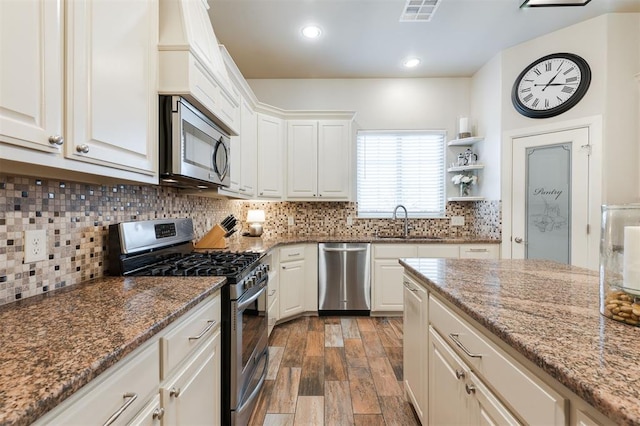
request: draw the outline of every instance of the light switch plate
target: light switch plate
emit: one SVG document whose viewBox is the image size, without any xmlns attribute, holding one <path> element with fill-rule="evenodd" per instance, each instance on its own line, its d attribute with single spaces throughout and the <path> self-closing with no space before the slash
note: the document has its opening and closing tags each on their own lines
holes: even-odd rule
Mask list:
<svg viewBox="0 0 640 426">
<path fill-rule="evenodd" d="M 293 226 L 295 223 L 294 216 L 288 216 L 288 226 Z"/>
<path fill-rule="evenodd" d="M 450 225 L 453 226 L 464 226 L 465 222 L 465 220 L 464 216 L 451 216 L 450 221 Z"/>
<path fill-rule="evenodd" d="M 47 251 L 46 230 L 29 230 L 24 232 L 24 263 L 31 263 L 47 259 Z"/>
<path fill-rule="evenodd" d="M 347 216 L 346 221 L 347 226 L 352 226 L 353 224 L 353 220 L 352 216 Z"/>
</svg>

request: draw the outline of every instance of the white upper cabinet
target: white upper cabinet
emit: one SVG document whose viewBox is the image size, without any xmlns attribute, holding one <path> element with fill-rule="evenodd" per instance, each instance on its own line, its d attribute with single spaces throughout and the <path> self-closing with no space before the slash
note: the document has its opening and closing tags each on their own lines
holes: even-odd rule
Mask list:
<svg viewBox="0 0 640 426">
<path fill-rule="evenodd" d="M 240 169 L 241 167 L 239 186 L 239 191 L 241 195 L 248 197 L 255 197 L 256 193 L 257 180 L 256 176 L 257 172 L 257 159 L 258 141 L 257 114 L 250 106 L 244 98 L 241 104 L 241 144 L 240 148 L 241 160 Z"/>
<path fill-rule="evenodd" d="M 258 177 L 257 181 L 258 189 L 258 196 L 262 198 L 271 198 L 280 199 L 283 195 L 284 141 L 283 120 L 263 113 L 258 113 L 257 122 L 257 136 L 258 144 L 257 157 L 259 159 L 257 167 Z"/>
<path fill-rule="evenodd" d="M 287 199 L 297 200 L 301 199 L 326 201 L 339 200 L 350 200 L 351 190 L 351 120 L 290 120 L 288 124 L 287 141 L 287 162 L 288 166 L 287 189 Z"/>
<path fill-rule="evenodd" d="M 181 95 L 187 98 L 225 130 L 234 135 L 238 134 L 238 116 L 236 112 L 240 104 L 240 97 L 232 88 L 227 70 L 208 13 L 208 3 L 202 0 L 160 0 L 159 70 L 159 94 Z"/>
<path fill-rule="evenodd" d="M 67 142 L 64 147 L 66 156 L 118 168 L 123 168 L 154 175 L 157 170 L 157 121 L 158 101 L 156 89 L 156 77 L 157 3 L 149 1 L 141 2 L 114 2 L 110 0 L 75 0 L 67 3 L 68 46 L 67 65 L 68 74 L 67 95 Z"/>
<path fill-rule="evenodd" d="M 61 3 L 47 0 L 33 1 L 0 1 L 0 137 L 2 141 L 36 149 L 52 152 L 58 152 L 58 144 L 62 144 L 64 136 L 63 131 L 63 21 Z"/>
<path fill-rule="evenodd" d="M 51 167 L 45 175 L 62 178 L 77 177 L 77 173 L 94 175 L 98 181 L 104 176 L 138 182 L 157 183 L 157 134 L 158 122 L 156 81 L 157 76 L 158 2 L 154 1 L 128 3 L 103 0 L 77 0 L 65 2 L 41 0 L 0 2 L 0 126 L 0 160 L 10 160 L 2 165 L 9 172 L 45 173 L 40 167 L 25 168 L 24 164 Z"/>
</svg>

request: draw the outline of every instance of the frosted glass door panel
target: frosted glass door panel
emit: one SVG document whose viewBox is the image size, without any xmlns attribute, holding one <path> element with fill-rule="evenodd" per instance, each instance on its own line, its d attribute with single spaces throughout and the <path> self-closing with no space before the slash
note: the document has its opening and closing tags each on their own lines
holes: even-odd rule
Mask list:
<svg viewBox="0 0 640 426">
<path fill-rule="evenodd" d="M 569 264 L 571 259 L 570 247 L 571 237 L 571 144 L 565 144 L 536 147 L 526 149 L 526 248 L 526 259 L 547 259 Z"/>
</svg>

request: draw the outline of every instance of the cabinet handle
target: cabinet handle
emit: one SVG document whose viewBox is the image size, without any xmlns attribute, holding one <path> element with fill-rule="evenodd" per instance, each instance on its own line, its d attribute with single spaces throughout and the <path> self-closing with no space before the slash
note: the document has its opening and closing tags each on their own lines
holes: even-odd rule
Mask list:
<svg viewBox="0 0 640 426">
<path fill-rule="evenodd" d="M 464 371 L 460 371 L 456 369 L 455 371 L 456 377 L 458 380 L 466 378 L 465 377 L 465 373 Z"/>
<path fill-rule="evenodd" d="M 470 248 L 472 249 L 467 249 L 467 252 L 488 252 L 488 249 L 484 248 L 480 249 L 481 248 Z"/>
<path fill-rule="evenodd" d="M 273 289 L 269 294 L 269 296 L 273 296 L 276 292 L 276 289 Z"/>
<path fill-rule="evenodd" d="M 171 387 L 173 388 L 170 389 L 170 394 L 169 392 L 170 397 L 174 397 L 178 398 L 180 394 L 181 391 L 180 388 Z"/>
<path fill-rule="evenodd" d="M 246 192 L 246 189 L 244 188 L 239 188 L 239 191 L 244 192 Z"/>
<path fill-rule="evenodd" d="M 57 145 L 59 146 L 63 144 L 64 142 L 64 138 L 60 135 L 53 135 L 48 138 L 48 142 L 53 145 Z"/>
<path fill-rule="evenodd" d="M 87 144 L 84 144 L 76 146 L 76 150 L 78 153 L 82 153 L 85 154 L 89 152 L 89 147 Z"/>
<path fill-rule="evenodd" d="M 207 327 L 197 336 L 194 337 L 192 336 L 189 337 L 188 340 L 197 340 L 204 336 L 207 332 L 211 330 L 213 326 L 218 322 L 214 320 L 209 320 L 208 323 Z"/>
<path fill-rule="evenodd" d="M 483 356 L 480 354 L 476 354 L 471 352 L 460 342 L 458 334 L 450 333 L 452 334 L 449 334 L 450 339 L 461 349 L 462 349 L 465 354 L 470 357 L 476 358 L 480 358 Z"/>
<path fill-rule="evenodd" d="M 165 411 L 164 408 L 160 407 L 161 408 L 157 408 L 153 411 L 152 416 L 153 419 L 162 420 Z"/>
<path fill-rule="evenodd" d="M 418 289 L 411 287 L 411 285 L 406 281 L 404 281 L 403 284 L 407 289 L 413 292 L 417 292 L 418 290 Z"/>
<path fill-rule="evenodd" d="M 104 426 L 108 426 L 114 423 L 121 414 L 137 399 L 138 395 L 135 393 L 124 393 L 122 398 L 126 400 L 121 407 L 114 413 L 110 416 L 104 424 Z"/>
<path fill-rule="evenodd" d="M 465 389 L 467 394 L 472 395 L 470 394 L 475 394 L 476 390 L 475 386 L 473 385 L 465 384 Z"/>
</svg>

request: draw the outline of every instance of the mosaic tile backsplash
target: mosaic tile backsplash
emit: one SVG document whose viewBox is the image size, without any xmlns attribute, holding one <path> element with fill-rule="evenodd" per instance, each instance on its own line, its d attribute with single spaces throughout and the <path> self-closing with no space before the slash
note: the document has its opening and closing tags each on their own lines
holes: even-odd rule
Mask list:
<svg viewBox="0 0 640 426">
<path fill-rule="evenodd" d="M 356 218 L 356 204 L 351 202 L 336 203 L 240 201 L 183 195 L 176 189 L 158 186 L 128 185 L 105 186 L 0 174 L 0 305 L 104 275 L 107 265 L 108 226 L 119 222 L 164 218 L 189 217 L 193 219 L 197 238 L 201 237 L 213 226 L 229 214 L 244 218 L 248 209 L 260 208 L 265 210 L 267 221 L 263 224 L 267 238 L 282 235 L 327 235 L 350 236 L 396 234 L 402 230 L 402 220 Z M 476 236 L 500 240 L 501 230 L 500 201 L 468 203 L 448 203 L 447 216 L 460 215 L 465 217 L 465 226 L 449 227 L 449 219 L 410 219 L 411 234 L 446 237 L 467 237 Z M 23 230 L 46 229 L 48 260 L 23 264 Z M 353 217 L 353 225 L 347 226 L 347 216 Z M 289 216 L 294 216 L 294 225 L 288 226 Z"/>
</svg>

